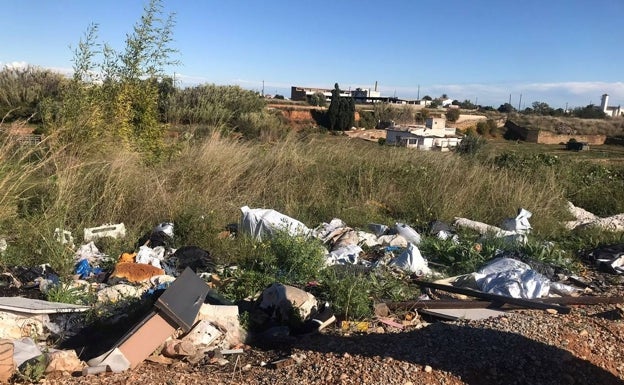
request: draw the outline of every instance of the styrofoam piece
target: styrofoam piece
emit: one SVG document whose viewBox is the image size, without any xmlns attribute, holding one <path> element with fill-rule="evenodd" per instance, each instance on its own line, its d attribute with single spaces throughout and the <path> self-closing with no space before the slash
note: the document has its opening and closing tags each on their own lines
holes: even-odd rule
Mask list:
<svg viewBox="0 0 624 385">
<path fill-rule="evenodd" d="M 209 346 L 216 340 L 224 334 L 218 329 L 213 325 L 212 325 L 210 321 L 204 320 L 197 322 L 188 334 L 182 338 L 182 341 L 187 341 L 196 346 L 199 345 Z"/>
<path fill-rule="evenodd" d="M 73 248 L 74 246 L 74 240 L 71 231 L 65 230 L 59 228 L 55 228 L 54 233 L 54 238 L 59 242 L 64 245 L 66 244 L 71 247 Z"/>
<path fill-rule="evenodd" d="M 109 224 L 97 227 L 89 228 L 84 228 L 84 241 L 87 242 L 101 238 L 105 237 L 120 238 L 125 237 L 126 232 L 125 225 L 122 223 L 118 224 Z"/>
</svg>

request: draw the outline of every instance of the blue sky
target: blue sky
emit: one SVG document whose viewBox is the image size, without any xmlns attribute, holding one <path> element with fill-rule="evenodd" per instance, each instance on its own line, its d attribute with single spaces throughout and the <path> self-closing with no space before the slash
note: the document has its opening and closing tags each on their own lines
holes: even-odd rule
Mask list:
<svg viewBox="0 0 624 385">
<path fill-rule="evenodd" d="M 181 65 L 167 70 L 185 85 L 201 83 L 234 84 L 260 91 L 264 80 L 264 93 L 290 96 L 290 85 L 331 88 L 336 81 L 344 89 L 360 87 L 372 88 L 377 80 L 382 95 L 410 98 L 427 95 L 435 97 L 445 93 L 452 98 L 496 106 L 511 100 L 517 108 L 521 93 L 523 108 L 535 101 L 548 102 L 552 107 L 584 106 L 590 103 L 599 104 L 602 93 L 610 94 L 610 105 L 624 104 L 624 0 L 449 0 L 445 1 L 415 0 L 319 0 L 313 1 L 273 0 L 162 0 L 166 12 L 175 12 L 174 43 Z M 4 14 L 0 39 L 0 65 L 31 64 L 67 72 L 71 70 L 72 50 L 91 23 L 99 24 L 99 41 L 123 49 L 125 36 L 141 16 L 146 0 L 0 0 Z"/>
</svg>

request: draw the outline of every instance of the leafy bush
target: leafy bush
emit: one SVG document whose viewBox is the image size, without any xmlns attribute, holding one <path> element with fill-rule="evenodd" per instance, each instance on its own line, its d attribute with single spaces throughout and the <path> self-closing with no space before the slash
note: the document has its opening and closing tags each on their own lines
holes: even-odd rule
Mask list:
<svg viewBox="0 0 624 385">
<path fill-rule="evenodd" d="M 252 296 L 257 292 L 262 290 L 271 283 L 276 282 L 293 285 L 301 285 L 316 279 L 324 265 L 324 257 L 325 251 L 319 239 L 300 236 L 292 236 L 285 232 L 278 232 L 268 240 L 261 242 L 257 242 L 247 237 L 237 241 L 240 253 L 244 253 L 238 262 L 238 268 L 231 272 L 231 277 L 224 289 L 226 294 L 229 298 L 240 300 L 248 296 Z"/>
<path fill-rule="evenodd" d="M 478 153 L 487 143 L 485 139 L 480 136 L 474 135 L 465 135 L 456 150 L 457 153 L 461 155 L 474 155 Z"/>
<path fill-rule="evenodd" d="M 339 270 L 340 266 L 324 269 L 319 281 L 321 285 L 319 297 L 330 302 L 336 314 L 343 316 L 347 320 L 356 320 L 368 317 L 372 314 L 372 298 L 370 297 L 371 283 L 368 276 L 355 272 L 343 270 Z"/>
<path fill-rule="evenodd" d="M 460 115 L 460 110 L 456 108 L 452 108 L 448 110 L 445 115 L 447 120 L 450 122 L 455 122 L 459 119 Z"/>
</svg>

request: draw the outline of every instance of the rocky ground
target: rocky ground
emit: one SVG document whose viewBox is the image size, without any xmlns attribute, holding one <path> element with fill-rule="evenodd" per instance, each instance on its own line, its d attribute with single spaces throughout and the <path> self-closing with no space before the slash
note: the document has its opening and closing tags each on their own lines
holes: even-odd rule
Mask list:
<svg viewBox="0 0 624 385">
<path fill-rule="evenodd" d="M 219 357 L 206 357 L 199 363 L 191 364 L 183 359 L 162 363 L 146 361 L 134 370 L 117 374 L 109 373 L 84 377 L 65 374 L 50 375 L 42 382 L 46 384 L 205 384 L 402 384 L 624 384 L 624 313 L 622 305 L 573 306 L 569 315 L 542 310 L 513 310 L 500 317 L 477 321 L 461 321 L 445 322 L 416 318 L 411 325 L 401 330 L 373 320 L 367 332 L 344 332 L 338 323 L 315 335 L 298 338 L 275 339 L 260 346 L 246 347 L 244 353 Z M 603 288 L 593 294 L 613 296 L 624 296 L 624 282 L 619 276 L 599 276 Z"/>
</svg>

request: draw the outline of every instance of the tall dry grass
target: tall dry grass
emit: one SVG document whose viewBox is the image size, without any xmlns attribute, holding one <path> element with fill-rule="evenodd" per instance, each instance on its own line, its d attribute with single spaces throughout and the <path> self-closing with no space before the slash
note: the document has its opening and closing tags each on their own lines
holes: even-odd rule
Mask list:
<svg viewBox="0 0 624 385">
<path fill-rule="evenodd" d="M 554 174 L 526 175 L 498 170 L 450 153 L 417 152 L 410 149 L 389 147 L 332 135 L 314 135 L 303 139 L 294 133 L 275 143 L 248 142 L 222 136 L 215 132 L 200 143 L 187 142 L 177 145 L 167 161 L 148 164 L 137 154 L 124 147 L 117 148 L 103 144 L 91 151 L 81 151 L 79 156 L 61 147 L 46 155 L 41 163 L 22 163 L 13 158 L 0 157 L 0 186 L 6 186 L 0 197 L 0 223 L 6 224 L 10 220 L 41 224 L 37 230 L 31 226 L 30 234 L 45 239 L 56 226 L 74 232 L 79 243 L 82 228 L 124 221 L 129 231 L 129 246 L 142 233 L 163 221 L 174 221 L 181 242 L 198 245 L 210 250 L 223 248 L 215 236 L 226 224 L 238 221 L 241 206 L 273 208 L 313 227 L 337 216 L 353 227 L 362 227 L 371 222 L 392 223 L 399 220 L 423 227 L 433 219 L 450 221 L 457 215 L 495 224 L 522 207 L 535 213 L 532 223 L 537 230 L 548 233 L 565 217 L 563 193 Z M 19 200 L 40 202 L 38 209 L 18 215 L 16 208 Z"/>
</svg>

